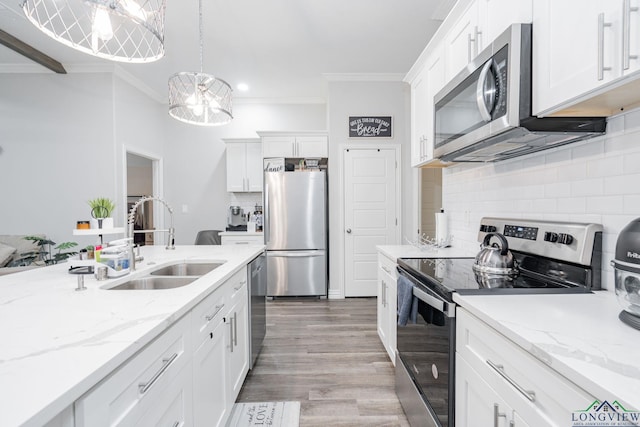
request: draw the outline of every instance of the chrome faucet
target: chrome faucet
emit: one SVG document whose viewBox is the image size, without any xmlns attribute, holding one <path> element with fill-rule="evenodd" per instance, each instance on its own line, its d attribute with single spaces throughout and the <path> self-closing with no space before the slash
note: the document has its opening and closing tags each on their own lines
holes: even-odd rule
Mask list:
<svg viewBox="0 0 640 427">
<path fill-rule="evenodd" d="M 158 197 L 152 196 L 143 196 L 135 203 L 129 212 L 128 217 L 128 231 L 127 236 L 130 240 L 129 241 L 130 248 L 129 248 L 131 260 L 130 265 L 131 270 L 135 270 L 135 265 L 136 261 L 140 261 L 143 259 L 138 252 L 138 256 L 135 255 L 133 249 L 134 249 L 133 238 L 135 233 L 158 232 L 168 232 L 168 238 L 166 248 L 164 249 L 171 250 L 175 249 L 175 232 L 173 218 L 173 209 L 166 201 Z M 143 203 L 147 201 L 153 201 L 153 200 L 161 202 L 167 209 L 170 215 L 170 226 L 168 229 L 158 230 L 134 230 L 135 217 L 138 207 Z"/>
</svg>

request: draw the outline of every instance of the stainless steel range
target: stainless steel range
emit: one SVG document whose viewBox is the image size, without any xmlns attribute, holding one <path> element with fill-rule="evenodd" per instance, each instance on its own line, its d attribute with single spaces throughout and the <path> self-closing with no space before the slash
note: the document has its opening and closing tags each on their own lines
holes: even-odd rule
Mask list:
<svg viewBox="0 0 640 427">
<path fill-rule="evenodd" d="M 398 292 L 402 295 L 408 288 L 413 295 L 413 306 L 407 323 L 399 322 L 397 329 L 396 390 L 411 426 L 455 427 L 454 411 L 455 357 L 455 315 L 456 305 L 453 301 L 453 293 L 467 294 L 524 294 L 543 293 L 583 293 L 601 289 L 602 225 L 496 218 L 482 218 L 477 239 L 481 243 L 481 250 L 476 258 L 402 258 L 398 260 L 399 269 Z"/>
</svg>

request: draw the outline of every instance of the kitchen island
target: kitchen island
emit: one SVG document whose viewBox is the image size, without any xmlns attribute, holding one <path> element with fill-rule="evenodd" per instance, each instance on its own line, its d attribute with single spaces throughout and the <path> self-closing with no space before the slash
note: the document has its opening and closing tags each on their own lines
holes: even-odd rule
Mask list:
<svg viewBox="0 0 640 427">
<path fill-rule="evenodd" d="M 76 291 L 77 277 L 68 273 L 68 263 L 0 277 L 0 362 L 0 412 L 3 426 L 42 426 L 62 412 L 188 313 L 221 285 L 245 268 L 248 263 L 265 249 L 260 245 L 238 246 L 179 246 L 172 251 L 160 246 L 147 246 L 142 248 L 143 261 L 138 263 L 136 271 L 123 277 L 98 281 L 90 274 L 85 279 L 86 291 Z M 180 261 L 223 262 L 221 266 L 182 287 L 171 289 L 118 291 L 105 289 L 164 266 Z"/>
</svg>

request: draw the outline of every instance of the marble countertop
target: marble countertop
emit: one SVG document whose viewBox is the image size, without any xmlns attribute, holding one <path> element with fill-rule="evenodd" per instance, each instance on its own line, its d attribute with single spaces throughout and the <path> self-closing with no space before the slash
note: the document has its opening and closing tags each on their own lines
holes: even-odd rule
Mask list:
<svg viewBox="0 0 640 427">
<path fill-rule="evenodd" d="M 257 245 L 227 246 L 178 246 L 171 252 L 160 246 L 146 246 L 142 248 L 143 262 L 138 263 L 137 271 L 122 277 L 99 282 L 91 275 L 85 276 L 86 291 L 76 292 L 77 277 L 67 273 L 68 263 L 28 271 L 0 277 L 0 417 L 2 426 L 41 426 L 55 416 L 147 344 L 261 252 L 265 246 Z M 164 290 L 111 291 L 102 288 L 126 281 L 133 277 L 144 275 L 151 270 L 181 260 L 226 261 L 223 265 L 184 287 Z"/>
<path fill-rule="evenodd" d="M 553 295 L 506 295 L 462 296 L 456 293 L 453 300 L 553 369 L 600 400 L 618 401 L 629 410 L 640 410 L 640 332 L 621 322 L 617 317 L 621 309 L 613 292 L 601 291 L 591 294 Z"/>
<path fill-rule="evenodd" d="M 398 258 L 449 258 L 470 257 L 475 258 L 478 251 L 472 251 L 465 248 L 457 247 L 453 247 L 430 250 L 422 250 L 410 245 L 381 245 L 376 246 L 377 250 L 390 258 L 395 260 Z"/>
</svg>

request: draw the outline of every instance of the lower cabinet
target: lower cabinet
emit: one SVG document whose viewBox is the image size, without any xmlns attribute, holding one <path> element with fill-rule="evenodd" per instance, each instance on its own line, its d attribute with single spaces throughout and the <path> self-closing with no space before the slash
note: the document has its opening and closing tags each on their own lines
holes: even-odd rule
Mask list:
<svg viewBox="0 0 640 427">
<path fill-rule="evenodd" d="M 396 328 L 397 320 L 397 273 L 395 261 L 380 253 L 378 255 L 378 279 L 377 302 L 377 326 L 378 334 L 394 366 L 397 340 Z"/>
<path fill-rule="evenodd" d="M 244 267 L 153 341 L 108 376 L 91 390 L 75 402 L 75 427 L 122 426 L 204 426 L 225 426 L 247 373 L 249 362 L 248 304 L 247 271 Z M 46 426 L 73 426 L 71 411 L 66 411 Z"/>
<path fill-rule="evenodd" d="M 565 426 L 572 418 L 572 412 L 581 408 L 586 408 L 596 400 L 592 395 L 562 376 L 463 308 L 458 307 L 456 317 L 456 383 L 455 408 L 456 426 L 508 426 L 512 427 L 529 426 Z"/>
</svg>

